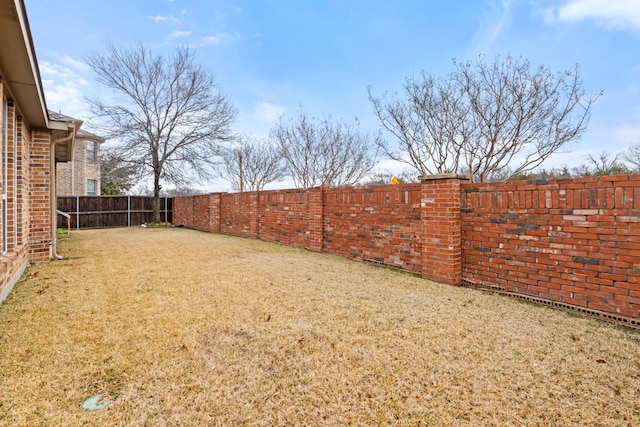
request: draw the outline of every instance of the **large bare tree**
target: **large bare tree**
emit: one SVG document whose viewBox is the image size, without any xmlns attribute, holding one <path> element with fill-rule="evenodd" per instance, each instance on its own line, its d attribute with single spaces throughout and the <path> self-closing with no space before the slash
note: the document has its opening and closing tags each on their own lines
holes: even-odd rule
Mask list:
<svg viewBox="0 0 640 427">
<path fill-rule="evenodd" d="M 492 62 L 480 55 L 473 61 L 453 62 L 453 70 L 443 78 L 439 79 L 424 72 L 419 76 L 405 79 L 403 95 L 375 97 L 369 87 L 369 97 L 375 112 L 383 127 L 394 136 L 394 143 L 380 145 L 388 157 L 411 165 L 421 174 L 456 172 L 467 172 L 475 180 L 484 181 L 499 176 L 506 178 L 533 170 L 552 154 L 562 149 L 567 142 L 578 139 L 586 130 L 592 105 L 599 95 L 586 95 L 583 89 L 578 67 L 555 74 L 546 67 L 532 68 L 529 61 L 519 58 L 496 56 Z"/>
<path fill-rule="evenodd" d="M 88 59 L 88 63 L 94 71 L 98 81 L 113 91 L 115 97 L 106 101 L 99 99 L 89 100 L 93 113 L 103 120 L 107 137 L 120 143 L 114 151 L 119 159 L 132 166 L 141 174 L 152 174 L 154 201 L 153 221 L 159 222 L 159 198 L 162 181 L 171 182 L 179 185 L 211 174 L 211 166 L 216 158 L 220 142 L 232 139 L 231 125 L 235 117 L 235 111 L 228 98 L 217 89 L 212 74 L 195 63 L 193 51 L 179 46 L 171 55 L 163 56 L 155 53 L 141 44 L 130 49 L 108 44 L 105 52 L 93 52 Z"/>
<path fill-rule="evenodd" d="M 284 161 L 278 147 L 269 139 L 259 140 L 246 137 L 242 137 L 234 144 L 222 150 L 223 167 L 221 171 L 221 176 L 230 182 L 235 191 L 260 191 L 269 183 L 282 179 L 286 173 Z"/>
<path fill-rule="evenodd" d="M 296 186 L 302 188 L 309 188 L 320 185 L 333 186 L 342 186 L 353 185 L 364 178 L 376 164 L 380 135 L 360 132 L 357 120 L 353 127 L 341 121 L 332 121 L 330 117 L 320 119 L 309 117 L 303 112 L 299 112 L 297 116 L 288 120 L 282 117 L 269 136 L 276 142 L 287 165 L 288 174 L 292 177 Z"/>
</svg>

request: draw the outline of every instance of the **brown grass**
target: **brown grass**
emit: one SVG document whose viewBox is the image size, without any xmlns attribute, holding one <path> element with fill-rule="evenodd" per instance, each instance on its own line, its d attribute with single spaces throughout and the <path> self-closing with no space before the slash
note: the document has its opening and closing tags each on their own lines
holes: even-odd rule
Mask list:
<svg viewBox="0 0 640 427">
<path fill-rule="evenodd" d="M 627 426 L 640 425 L 640 334 L 605 323 L 479 291 L 436 284 L 414 276 L 330 256 L 258 241 L 177 229 L 118 229 L 77 232 L 59 244 L 65 260 L 29 268 L 8 299 L 0 307 L 0 426 L 46 426 L 361 425 L 498 425 Z M 80 408 L 81 402 L 100 391 L 115 399 L 111 406 L 91 413 Z"/>
</svg>

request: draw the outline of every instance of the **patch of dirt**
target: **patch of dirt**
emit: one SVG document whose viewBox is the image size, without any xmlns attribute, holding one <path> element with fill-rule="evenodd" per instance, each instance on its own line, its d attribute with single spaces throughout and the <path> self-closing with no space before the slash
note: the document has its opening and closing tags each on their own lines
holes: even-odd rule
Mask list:
<svg viewBox="0 0 640 427">
<path fill-rule="evenodd" d="M 471 289 L 446 286 L 398 272 L 341 258 L 253 240 L 198 232 L 180 228 L 133 228 L 73 232 L 71 237 L 59 242 L 59 252 L 68 259 L 29 268 L 0 309 L 0 426 L 63 425 L 68 426 L 325 425 L 452 425 L 590 425 L 623 426 L 640 425 L 640 340 L 637 331 Z M 79 407 L 84 400 L 97 392 L 107 393 L 115 402 L 100 411 L 88 412 Z"/>
</svg>

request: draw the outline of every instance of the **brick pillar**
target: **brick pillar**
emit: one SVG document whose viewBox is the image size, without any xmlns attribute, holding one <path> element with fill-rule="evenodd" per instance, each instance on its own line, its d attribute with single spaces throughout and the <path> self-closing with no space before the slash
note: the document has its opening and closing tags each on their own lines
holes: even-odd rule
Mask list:
<svg viewBox="0 0 640 427">
<path fill-rule="evenodd" d="M 221 229 L 221 193 L 214 193 L 209 195 L 209 231 L 213 233 L 220 233 Z"/>
<path fill-rule="evenodd" d="M 325 187 L 317 187 L 308 190 L 309 223 L 307 250 L 322 252 L 323 248 L 324 228 L 324 197 Z"/>
<path fill-rule="evenodd" d="M 421 193 L 422 243 L 422 277 L 428 279 L 442 283 L 453 285 L 459 285 L 461 281 L 462 260 L 461 255 L 461 198 L 460 187 L 461 181 L 468 180 L 467 176 L 455 174 L 447 174 L 419 177 L 422 182 Z"/>
<path fill-rule="evenodd" d="M 52 234 L 51 213 L 52 206 L 51 195 L 51 136 L 47 131 L 35 130 L 32 133 L 32 141 L 29 162 L 29 185 L 30 221 L 29 234 L 30 258 L 34 263 L 48 261 L 51 255 Z"/>
</svg>

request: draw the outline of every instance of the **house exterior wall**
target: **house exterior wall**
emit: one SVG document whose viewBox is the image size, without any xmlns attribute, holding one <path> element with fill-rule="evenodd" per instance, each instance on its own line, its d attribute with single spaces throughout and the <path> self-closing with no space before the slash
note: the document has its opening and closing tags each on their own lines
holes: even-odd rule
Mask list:
<svg viewBox="0 0 640 427">
<path fill-rule="evenodd" d="M 80 122 L 67 116 L 60 115 L 55 117 L 47 110 L 34 47 L 23 1 L 15 0 L 2 3 L 3 20 L 0 29 L 0 129 L 0 302 L 7 296 L 29 262 L 45 262 L 55 255 L 55 230 L 53 226 L 56 201 L 55 196 L 55 168 L 52 160 L 67 161 Z M 53 150 L 59 147 L 58 154 Z"/>
<path fill-rule="evenodd" d="M 49 259 L 51 236 L 50 218 L 51 212 L 49 200 L 50 160 L 50 135 L 48 131 L 32 132 L 18 112 L 17 106 L 8 98 L 5 82 L 0 80 L 0 162 L 0 250 L 3 254 L 0 258 L 0 302 L 4 299 L 20 276 L 29 261 L 39 262 Z M 31 157 L 30 150 L 34 139 L 38 141 L 41 149 Z M 30 183 L 37 183 L 33 188 Z"/>
<path fill-rule="evenodd" d="M 57 163 L 56 168 L 56 176 L 57 194 L 61 196 L 90 195 L 100 195 L 100 166 L 99 162 L 100 150 L 100 144 L 85 137 L 78 135 L 74 144 L 72 161 L 64 163 Z M 95 159 L 91 160 L 87 158 L 87 144 L 90 140 L 95 143 Z M 96 180 L 95 194 L 88 194 L 87 180 Z"/>
</svg>

